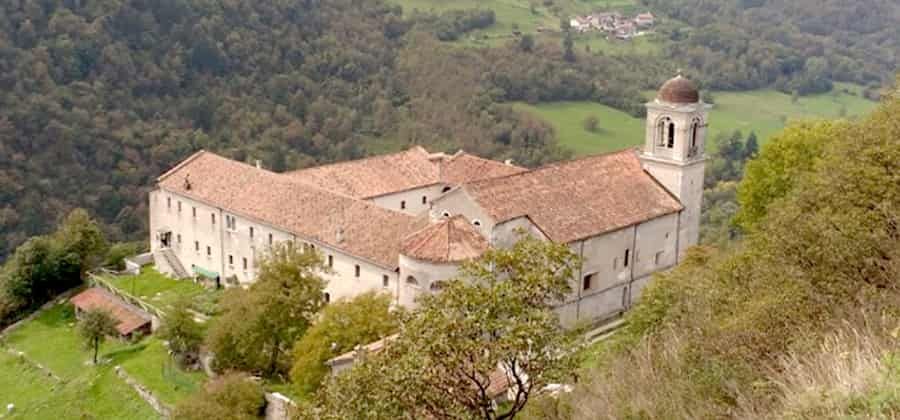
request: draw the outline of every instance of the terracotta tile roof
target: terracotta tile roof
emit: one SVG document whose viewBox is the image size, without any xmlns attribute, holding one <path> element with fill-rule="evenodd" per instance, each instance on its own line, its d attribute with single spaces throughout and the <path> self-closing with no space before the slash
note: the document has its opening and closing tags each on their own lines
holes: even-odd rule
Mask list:
<svg viewBox="0 0 900 420">
<path fill-rule="evenodd" d="M 679 211 L 683 208 L 677 199 L 669 193 L 650 175 L 644 171 L 635 150 L 626 150 L 552 165 L 516 175 L 479 181 L 465 185 L 465 189 L 480 206 L 498 223 L 527 216 L 552 240 L 559 243 L 566 243 L 590 237 L 632 225 L 636 223 Z"/>
<path fill-rule="evenodd" d="M 287 173 L 292 179 L 327 190 L 362 199 L 376 197 L 437 184 L 458 185 L 466 182 L 522 172 L 527 169 L 459 152 L 451 156 L 441 153 L 430 153 L 420 146 L 416 146 L 408 150 L 402 152 L 304 169 Z"/>
<path fill-rule="evenodd" d="M 403 242 L 401 254 L 421 260 L 439 263 L 459 262 L 479 257 L 490 247 L 487 241 L 462 215 L 458 215 L 427 227 L 407 237 Z"/>
<path fill-rule="evenodd" d="M 435 184 L 439 182 L 439 167 L 429 159 L 429 153 L 422 147 L 414 147 L 403 152 L 315 167 L 287 173 L 294 179 L 327 190 L 358 198 L 369 198 Z"/>
<path fill-rule="evenodd" d="M 441 174 L 441 179 L 445 184 L 454 185 L 459 185 L 480 180 L 505 176 L 526 172 L 527 169 L 513 165 L 483 158 L 466 153 L 460 152 L 442 161 Z"/>
<path fill-rule="evenodd" d="M 124 302 L 119 298 L 113 295 L 105 289 L 95 287 L 86 290 L 71 298 L 70 302 L 81 310 L 88 310 L 99 307 L 108 311 L 118 322 L 116 328 L 119 333 L 123 335 L 127 335 L 151 322 L 151 315 L 140 309 Z"/>
<path fill-rule="evenodd" d="M 401 240 L 417 227 L 416 217 L 385 209 L 370 203 L 294 181 L 285 176 L 219 156 L 202 150 L 158 179 L 159 188 L 171 191 L 245 217 L 254 219 L 295 234 L 304 240 L 320 242 L 387 268 L 396 268 Z"/>
</svg>

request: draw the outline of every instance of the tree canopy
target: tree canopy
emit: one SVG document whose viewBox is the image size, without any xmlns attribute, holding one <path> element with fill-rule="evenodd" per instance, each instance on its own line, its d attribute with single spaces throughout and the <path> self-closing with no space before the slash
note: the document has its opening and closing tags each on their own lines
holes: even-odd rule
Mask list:
<svg viewBox="0 0 900 420">
<path fill-rule="evenodd" d="M 291 347 L 306 332 L 319 310 L 323 307 L 325 282 L 320 275 L 327 270 L 318 252 L 287 242 L 275 244 L 260 261 L 256 281 L 246 290 L 235 288 L 227 291 L 220 305 L 224 313 L 211 325 L 206 341 L 210 349 L 215 355 L 215 368 L 220 371 L 237 370 L 269 376 L 286 376 L 291 367 Z"/>
<path fill-rule="evenodd" d="M 376 354 L 364 355 L 348 373 L 339 375 L 319 393 L 319 404 L 308 416 L 320 418 L 459 418 L 506 419 L 514 417 L 530 400 L 543 392 L 546 385 L 569 379 L 575 363 L 575 335 L 563 329 L 553 308 L 570 290 L 569 284 L 579 263 L 576 256 L 565 246 L 523 237 L 512 249 L 490 251 L 480 259 L 465 266 L 459 278 L 448 282 L 440 293 L 425 297 L 401 323 L 400 334 Z M 497 405 L 492 401 L 503 394 L 508 387 L 510 397 L 507 403 Z"/>
</svg>

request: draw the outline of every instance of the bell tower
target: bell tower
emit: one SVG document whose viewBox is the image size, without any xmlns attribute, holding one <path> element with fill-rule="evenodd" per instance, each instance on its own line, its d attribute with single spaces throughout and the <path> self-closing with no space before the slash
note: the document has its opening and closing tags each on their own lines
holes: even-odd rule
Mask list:
<svg viewBox="0 0 900 420">
<path fill-rule="evenodd" d="M 655 99 L 646 104 L 647 112 L 645 145 L 641 154 L 641 159 L 644 169 L 649 173 L 680 201 L 684 207 L 679 222 L 678 252 L 681 257 L 687 248 L 698 243 L 700 230 L 700 216 L 702 201 L 705 165 L 705 151 L 708 110 L 712 107 L 700 101 L 699 92 L 695 84 L 679 74 L 662 85 Z"/>
</svg>

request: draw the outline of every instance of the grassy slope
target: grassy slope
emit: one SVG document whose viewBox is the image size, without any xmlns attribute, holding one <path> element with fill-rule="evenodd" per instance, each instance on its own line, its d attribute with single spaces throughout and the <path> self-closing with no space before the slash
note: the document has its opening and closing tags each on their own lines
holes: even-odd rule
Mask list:
<svg viewBox="0 0 900 420">
<path fill-rule="evenodd" d="M 206 313 L 211 311 L 221 292 L 207 288 L 187 280 L 175 280 L 161 274 L 149 267 L 145 267 L 138 276 L 109 276 L 105 277 L 112 285 L 124 292 L 140 299 L 145 302 L 155 306 L 164 311 L 170 309 L 182 297 L 188 296 L 194 304 L 196 310 Z"/>
<path fill-rule="evenodd" d="M 716 103 L 710 115 L 710 140 L 720 133 L 728 133 L 740 129 L 745 135 L 754 130 L 763 142 L 784 127 L 785 123 L 795 120 L 839 117 L 844 109 L 847 116 L 862 115 L 874 108 L 876 103 L 852 94 L 837 92 L 800 98 L 793 104 L 791 96 L 772 90 L 759 90 L 744 92 L 715 92 L 714 96 Z M 644 126 L 643 121 L 603 105 L 589 102 L 562 102 L 535 105 L 517 104 L 517 108 L 534 113 L 554 125 L 561 144 L 580 154 L 600 153 L 640 144 L 644 138 Z M 589 133 L 582 128 L 582 121 L 592 113 L 599 118 L 602 129 L 597 133 Z M 841 86 L 848 89 L 853 87 Z"/>
<path fill-rule="evenodd" d="M 458 0 L 450 1 L 428 0 L 387 0 L 403 7 L 405 14 L 415 10 L 438 13 L 443 11 L 479 8 L 494 10 L 498 22 L 491 27 L 468 34 L 461 41 L 468 45 L 494 45 L 513 39 L 513 31 L 517 29 L 524 33 L 535 33 L 540 26 L 550 30 L 559 30 L 560 18 L 539 2 L 533 15 L 529 0 Z M 555 2 L 561 8 L 563 15 L 568 16 L 608 8 L 628 12 L 636 10 L 636 2 L 631 0 L 559 0 Z M 602 50 L 612 52 L 630 48 L 627 44 L 608 42 L 598 35 L 580 35 L 576 41 L 579 47 L 589 43 L 594 51 Z M 545 37 L 559 37 L 558 34 L 546 33 Z M 641 41 L 639 48 L 644 49 L 649 48 Z"/>
<path fill-rule="evenodd" d="M 64 380 L 61 385 L 13 357 L 0 356 L 0 378 L 23 378 L 13 386 L 8 386 L 4 379 L 0 379 L 0 404 L 16 403 L 19 415 L 25 418 L 67 418 L 85 416 L 92 418 L 141 419 L 155 418 L 156 414 L 133 390 L 114 374 L 112 366 L 119 365 L 168 404 L 173 404 L 197 389 L 204 376 L 199 373 L 184 373 L 171 366 L 165 349 L 159 341 L 151 338 L 135 345 L 109 339 L 101 348 L 101 358 L 108 361 L 96 367 L 89 363 L 90 352 L 85 350 L 74 329 L 75 321 L 71 307 L 67 304 L 54 307 L 4 338 L 6 345 L 23 352 L 32 360 L 42 364 Z"/>
</svg>

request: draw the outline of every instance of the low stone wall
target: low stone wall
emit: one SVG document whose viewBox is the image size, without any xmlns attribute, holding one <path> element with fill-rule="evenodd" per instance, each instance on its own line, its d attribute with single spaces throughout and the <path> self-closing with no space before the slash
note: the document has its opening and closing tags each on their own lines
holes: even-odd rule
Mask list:
<svg viewBox="0 0 900 420">
<path fill-rule="evenodd" d="M 12 348 L 7 348 L 7 352 L 16 357 L 21 359 L 25 361 L 49 377 L 54 379 L 57 382 L 62 382 L 62 379 L 55 374 L 50 370 L 41 364 L 29 358 L 24 352 L 18 351 Z"/>
<path fill-rule="evenodd" d="M 266 401 L 265 418 L 267 420 L 291 420 L 296 406 L 292 400 L 282 394 L 275 392 L 277 393 L 266 393 L 265 396 Z"/>
<path fill-rule="evenodd" d="M 162 402 L 149 390 L 132 377 L 120 366 L 115 366 L 115 373 L 137 392 L 141 398 L 149 404 L 158 414 L 167 419 L 171 417 L 171 408 Z"/>
</svg>

